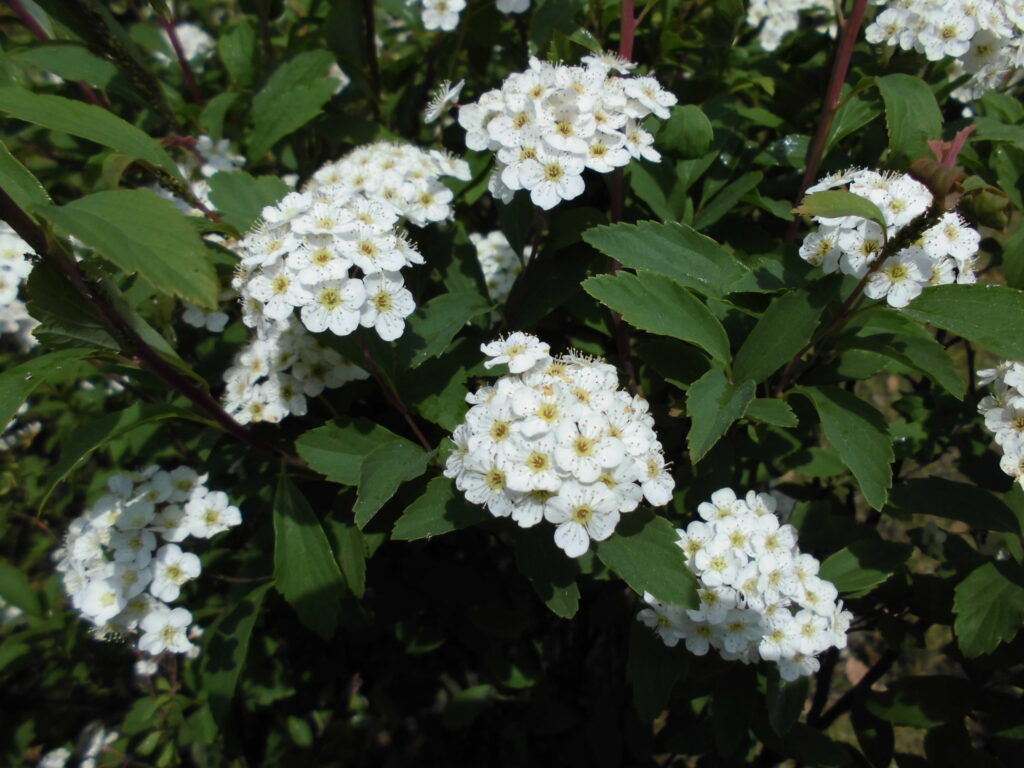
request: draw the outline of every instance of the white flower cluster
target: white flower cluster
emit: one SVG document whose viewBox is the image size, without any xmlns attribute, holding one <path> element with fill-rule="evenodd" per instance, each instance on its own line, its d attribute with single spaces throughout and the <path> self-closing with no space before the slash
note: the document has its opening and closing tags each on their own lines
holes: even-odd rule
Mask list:
<svg viewBox="0 0 1024 768">
<path fill-rule="evenodd" d="M 652 114 L 666 120 L 678 98 L 662 88 L 654 76 L 618 77 L 612 72 L 627 73 L 635 66 L 611 54 L 584 56 L 582 66 L 554 65 L 531 57 L 529 70 L 511 74 L 498 89 L 485 92 L 477 102 L 459 107 L 459 124 L 467 131 L 466 145 L 471 150 L 496 152 L 497 165 L 488 185 L 492 194 L 507 203 L 518 189 L 529 190 L 533 203 L 548 210 L 562 201 L 578 197 L 584 190 L 583 171 L 588 169 L 605 174 L 638 158 L 659 162 L 661 156 L 653 147 L 653 136 L 641 127 L 643 119 Z"/>
<path fill-rule="evenodd" d="M 477 257 L 481 267 L 489 297 L 496 302 L 502 303 L 506 301 L 517 278 L 532 255 L 532 246 L 525 246 L 522 260 L 513 250 L 504 234 L 498 229 L 485 235 L 478 233 L 471 233 L 469 237 L 477 252 Z"/>
<path fill-rule="evenodd" d="M 313 333 L 329 330 L 339 336 L 349 335 L 360 326 L 374 329 L 386 341 L 397 339 L 404 331 L 406 317 L 416 308 L 412 295 L 404 286 L 401 268 L 423 263 L 422 257 L 398 226 L 401 218 L 419 226 L 451 217 L 452 192 L 439 181 L 441 174 L 469 178 L 468 164 L 436 151 L 426 152 L 411 146 L 379 143 L 359 148 L 340 160 L 321 167 L 303 191 L 288 194 L 276 205 L 262 209 L 262 223 L 242 239 L 236 248 L 241 257 L 241 268 L 233 284 L 243 300 L 243 322 L 256 329 L 258 338 L 265 339 L 282 329 L 267 327 L 285 322 L 297 308 L 303 325 Z"/>
<path fill-rule="evenodd" d="M 800 24 L 802 12 L 813 12 L 818 31 L 823 32 L 827 31 L 834 37 L 836 33 L 835 16 L 835 5 L 827 0 L 752 0 L 748 6 L 746 21 L 750 27 L 760 27 L 758 37 L 761 48 L 766 51 L 773 51 L 777 49 L 786 35 L 796 30 Z"/>
<path fill-rule="evenodd" d="M 801 258 L 828 273 L 838 271 L 860 278 L 870 273 L 864 292 L 871 299 L 885 298 L 891 307 L 903 308 L 927 286 L 954 283 L 966 284 L 975 282 L 974 262 L 981 236 L 956 213 L 947 212 L 914 243 L 889 256 L 880 264 L 875 263 L 884 246 L 883 231 L 879 224 L 857 216 L 833 218 L 814 217 L 821 227 L 805 237 L 799 251 Z M 906 174 L 889 174 L 867 169 L 852 169 L 827 177 L 807 190 L 808 194 L 841 187 L 874 203 L 884 214 L 889 239 L 932 207 L 932 194 L 926 187 Z"/>
<path fill-rule="evenodd" d="M 103 754 L 120 738 L 120 734 L 115 730 L 107 730 L 101 721 L 93 721 L 84 728 L 78 737 L 74 752 L 66 747 L 60 747 L 49 751 L 43 755 L 37 764 L 37 768 L 65 768 L 69 759 L 77 752 L 78 758 L 75 768 L 97 768 L 98 761 L 102 759 L 105 766 L 109 764 L 108 759 Z"/>
<path fill-rule="evenodd" d="M 226 386 L 224 408 L 241 424 L 260 422 L 277 423 L 290 414 L 303 415 L 307 413 L 307 397 L 319 396 L 325 388 L 336 388 L 350 381 L 368 378 L 369 374 L 349 362 L 334 350 L 324 346 L 304 330 L 294 316 L 281 321 L 265 324 L 263 333 L 252 339 L 236 356 L 232 364 L 223 375 Z"/>
<path fill-rule="evenodd" d="M 241 514 L 224 493 L 207 489 L 205 476 L 184 465 L 168 472 L 154 465 L 140 473 L 115 475 L 107 481 L 108 492 L 70 524 L 62 547 L 53 555 L 72 604 L 96 629 L 97 636 L 119 636 L 139 632 L 138 649 L 149 654 L 198 652 L 187 637 L 192 615 L 187 609 L 168 605 L 178 599 L 182 585 L 198 576 L 202 568 L 198 556 L 183 551 L 179 544 L 190 536 L 207 539 L 241 523 Z"/>
<path fill-rule="evenodd" d="M 406 0 L 406 6 L 412 6 L 417 4 L 421 5 L 421 20 L 426 30 L 433 30 L 452 31 L 458 26 L 461 12 L 466 8 L 466 0 Z M 517 14 L 525 12 L 530 6 L 530 0 L 495 0 L 496 9 L 505 14 Z"/>
<path fill-rule="evenodd" d="M 948 57 L 956 59 L 956 72 L 972 75 L 967 83 L 952 92 L 953 97 L 963 102 L 973 101 L 991 89 L 1005 86 L 1021 76 L 1024 65 L 1024 0 L 1015 0 L 873 0 L 875 4 L 887 6 L 865 30 L 865 38 L 872 43 L 881 43 L 923 53 L 930 62 Z"/>
<path fill-rule="evenodd" d="M 30 333 L 38 324 L 28 313 L 26 306 L 19 298 L 19 289 L 32 270 L 32 262 L 28 259 L 28 254 L 34 254 L 32 249 L 6 222 L 0 221 L 0 334 L 13 336 L 19 348 L 26 352 L 38 343 Z"/>
<path fill-rule="evenodd" d="M 646 400 L 618 389 L 618 374 L 613 366 L 574 352 L 552 359 L 548 345 L 525 333 L 515 332 L 506 338 L 482 346 L 488 368 L 505 362 L 510 373 L 465 398 L 473 405 L 451 438 L 457 447 L 447 460 L 445 473 L 470 502 L 486 506 L 495 517 L 512 517 L 522 528 L 534 526 L 544 518 L 556 526 L 554 541 L 569 557 L 578 557 L 587 551 L 591 540 L 601 541 L 612 535 L 622 513 L 633 511 L 643 497 L 654 506 L 670 502 L 675 482 L 667 470 Z"/>
<path fill-rule="evenodd" d="M 314 193 L 325 187 L 335 189 L 340 183 L 371 200 L 387 204 L 401 217 L 418 227 L 452 218 L 453 193 L 440 179 L 445 175 L 464 181 L 469 181 L 472 176 L 467 162 L 438 150 L 425 150 L 410 144 L 377 142 L 359 147 L 340 159 L 325 165 L 317 171 L 305 191 Z"/>
<path fill-rule="evenodd" d="M 991 385 L 992 393 L 981 400 L 978 407 L 984 418 L 986 428 L 994 434 L 995 440 L 1003 452 L 1000 462 L 1001 469 L 1024 487 L 1024 362 L 1004 361 L 996 367 L 977 371 L 981 385 Z"/>
<path fill-rule="evenodd" d="M 710 501 L 699 504 L 698 513 L 703 520 L 691 522 L 685 530 L 677 528 L 687 564 L 698 577 L 700 605 L 696 610 L 661 603 L 648 594 L 644 599 L 651 607 L 640 612 L 638 619 L 655 630 L 667 646 L 674 646 L 682 639 L 690 652 L 702 657 L 713 647 L 723 658 L 750 664 L 762 660 L 777 662 L 782 679 L 789 680 L 814 673 L 820 667 L 816 655 L 831 647 L 844 648 L 852 614 L 844 610 L 834 584 L 818 577 L 819 563 L 813 556 L 799 552 L 796 528 L 781 524 L 775 513 L 775 497 L 750 491 L 741 499 L 732 489 L 724 488 L 713 493 Z"/>
<path fill-rule="evenodd" d="M 174 25 L 174 29 L 182 50 L 185 59 L 197 70 L 201 70 L 205 59 L 209 57 L 215 49 L 217 43 L 204 29 L 193 23 L 185 22 Z M 165 66 L 171 64 L 173 57 L 162 51 L 154 51 L 154 56 L 160 64 Z M 173 55 L 174 48 L 167 30 L 161 28 L 160 33 L 167 51 Z"/>
</svg>

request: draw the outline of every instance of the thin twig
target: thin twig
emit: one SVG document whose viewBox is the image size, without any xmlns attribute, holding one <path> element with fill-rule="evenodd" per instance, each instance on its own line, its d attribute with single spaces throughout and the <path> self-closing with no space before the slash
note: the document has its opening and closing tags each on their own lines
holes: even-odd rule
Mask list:
<svg viewBox="0 0 1024 768">
<path fill-rule="evenodd" d="M 355 338 L 369 367 L 371 373 L 378 383 L 389 401 L 400 413 L 421 444 L 428 453 L 432 452 L 433 448 L 417 424 L 397 391 L 379 369 L 360 331 L 356 330 Z"/>
<path fill-rule="evenodd" d="M 847 75 L 852 54 L 869 0 L 855 0 L 855 5 L 843 28 L 815 135 L 808 156 L 807 168 L 793 205 L 798 205 L 803 197 L 805 191 L 816 179 L 823 157 L 829 133 L 840 102 L 841 91 Z M 787 243 L 794 241 L 801 221 L 795 216 L 787 231 L 785 239 Z"/>
<path fill-rule="evenodd" d="M 373 0 L 363 0 L 362 5 L 363 12 L 366 52 L 369 68 L 370 82 L 374 97 L 373 106 L 378 122 L 381 116 L 381 74 L 376 41 L 374 5 Z"/>
<path fill-rule="evenodd" d="M 838 651 L 833 646 L 822 657 L 820 668 L 815 678 L 815 690 L 811 706 L 806 719 L 808 725 L 815 727 L 827 703 L 831 687 L 832 679 L 838 656 Z"/>
<path fill-rule="evenodd" d="M 890 649 L 884 653 L 881 657 L 858 682 L 854 687 L 844 693 L 835 703 L 832 707 L 825 711 L 814 726 L 822 731 L 826 731 L 836 719 L 854 706 L 860 698 L 866 695 L 872 686 L 887 673 L 899 656 L 899 651 Z"/>
<path fill-rule="evenodd" d="M 158 18 L 171 43 L 181 69 L 187 87 L 193 100 L 196 104 L 201 105 L 205 103 L 191 66 L 185 54 L 172 19 L 163 16 L 158 13 Z"/>
</svg>

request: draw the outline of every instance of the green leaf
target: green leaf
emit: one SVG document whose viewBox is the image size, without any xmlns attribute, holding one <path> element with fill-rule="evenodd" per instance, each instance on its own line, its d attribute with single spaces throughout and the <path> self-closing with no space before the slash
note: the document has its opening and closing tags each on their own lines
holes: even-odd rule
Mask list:
<svg viewBox="0 0 1024 768">
<path fill-rule="evenodd" d="M 794 210 L 798 214 L 828 218 L 836 218 L 850 216 L 860 217 L 877 223 L 882 229 L 884 236 L 887 229 L 884 215 L 877 205 L 866 198 L 844 190 L 826 190 L 805 196 L 801 202 Z"/>
<path fill-rule="evenodd" d="M 1016 636 L 1024 621 L 1024 580 L 1019 568 L 1006 563 L 988 562 L 978 567 L 957 585 L 954 594 L 953 610 L 956 615 L 954 629 L 959 646 L 964 655 L 971 658 L 994 651 L 1001 643 L 1009 642 Z"/>
<path fill-rule="evenodd" d="M 515 540 L 515 555 L 517 567 L 527 578 L 540 598 L 552 612 L 560 617 L 568 619 L 575 615 L 579 606 L 580 593 L 575 581 L 578 571 L 576 562 L 567 557 L 554 543 L 552 531 L 542 525 L 518 531 Z"/>
<path fill-rule="evenodd" d="M 170 418 L 182 418 L 207 423 L 189 412 L 161 404 L 145 405 L 136 404 L 120 411 L 107 414 L 97 419 L 80 424 L 71 436 L 61 447 L 60 461 L 47 472 L 47 481 L 39 507 L 43 507 L 58 484 L 74 471 L 84 464 L 94 451 L 111 441 L 143 425 Z"/>
<path fill-rule="evenodd" d="M 199 664 L 199 674 L 202 682 L 201 689 L 208 697 L 211 710 L 219 723 L 226 720 L 238 681 L 244 668 L 252 632 L 264 598 L 273 583 L 267 583 L 252 590 L 227 612 L 221 614 L 204 632 L 204 647 Z"/>
<path fill-rule="evenodd" d="M 976 529 L 1005 532 L 1020 535 L 1020 527 L 1012 510 L 1002 501 L 989 492 L 977 486 L 936 477 L 908 480 L 894 489 L 889 502 L 895 508 L 908 514 L 927 514 L 964 522 Z"/>
<path fill-rule="evenodd" d="M 27 280 L 28 291 L 31 298 L 28 303 L 29 313 L 42 324 L 31 332 L 40 343 L 51 349 L 78 349 L 84 346 L 109 351 L 119 352 L 122 346 L 111 334 L 108 326 L 98 315 L 90 303 L 82 296 L 66 274 L 50 262 L 45 261 L 35 265 Z"/>
<path fill-rule="evenodd" d="M 963 717 L 972 707 L 971 685 L 968 680 L 958 677 L 942 675 L 916 676 L 907 676 L 890 682 L 884 692 L 872 692 L 868 694 L 867 709 L 874 715 L 897 726 L 927 728 Z"/>
<path fill-rule="evenodd" d="M 625 321 L 634 327 L 659 335 L 670 336 L 699 346 L 721 362 L 728 362 L 730 355 L 728 336 L 721 324 L 704 304 L 678 283 L 647 271 L 641 271 L 635 275 L 620 270 L 616 275 L 601 275 L 587 279 L 583 284 L 584 291 L 614 311 L 620 313 Z"/>
<path fill-rule="evenodd" d="M 35 94 L 19 87 L 0 87 L 0 110 L 11 117 L 83 138 L 137 158 L 155 168 L 160 169 L 181 182 L 186 183 L 173 160 L 156 141 L 134 126 L 102 108 L 58 96 Z"/>
<path fill-rule="evenodd" d="M 873 588 L 889 579 L 907 561 L 914 548 L 908 544 L 865 538 L 853 542 L 824 560 L 821 565 L 819 576 L 833 583 L 844 597 L 860 597 L 870 592 Z"/>
<path fill-rule="evenodd" d="M 800 677 L 792 681 L 781 680 L 777 665 L 770 665 L 766 675 L 766 700 L 769 723 L 777 735 L 783 736 L 792 730 L 801 715 L 809 693 L 809 677 Z"/>
<path fill-rule="evenodd" d="M 39 600 L 27 577 L 21 570 L 6 562 L 0 560 L 0 596 L 6 603 L 18 607 L 28 616 L 37 617 L 42 616 Z"/>
<path fill-rule="evenodd" d="M 716 194 L 707 204 L 702 207 L 696 215 L 693 223 L 696 230 L 703 230 L 711 226 L 728 213 L 733 210 L 738 202 L 749 192 L 755 189 L 763 179 L 763 173 L 756 171 L 752 171 L 744 174 L 737 180 L 729 184 Z"/>
<path fill-rule="evenodd" d="M 240 21 L 221 34 L 217 42 L 217 51 L 227 70 L 233 82 L 245 89 L 252 83 L 254 71 L 256 47 L 256 35 L 252 25 L 243 17 Z"/>
<path fill-rule="evenodd" d="M 749 403 L 743 417 L 763 423 L 786 428 L 792 428 L 797 426 L 798 420 L 793 410 L 785 401 L 771 398 L 755 398 Z"/>
<path fill-rule="evenodd" d="M 366 541 L 361 531 L 355 526 L 332 518 L 328 520 L 327 534 L 336 553 L 336 558 L 346 582 L 355 597 L 360 599 L 365 595 L 366 579 Z"/>
<path fill-rule="evenodd" d="M 33 207 L 49 205 L 51 200 L 47 192 L 35 176 L 11 154 L 5 145 L 0 141 L 0 188 L 9 195 L 20 208 L 27 211 Z"/>
<path fill-rule="evenodd" d="M 643 221 L 635 225 L 622 223 L 588 229 L 582 237 L 586 242 L 627 267 L 648 270 L 670 278 L 705 295 L 720 298 L 728 294 L 734 285 L 748 277 L 750 271 L 728 251 L 713 240 L 683 224 Z"/>
<path fill-rule="evenodd" d="M 941 139 L 943 118 L 930 87 L 923 79 L 905 74 L 891 74 L 875 79 L 884 102 L 890 149 L 893 156 L 902 162 L 909 162 L 921 157 L 933 157 L 926 143 L 930 139 Z"/>
<path fill-rule="evenodd" d="M 663 147 L 677 149 L 683 157 L 692 158 L 700 157 L 707 153 L 714 138 L 714 132 L 711 122 L 697 105 L 683 105 L 674 107 L 669 120 L 665 123 L 658 136 L 658 145 Z"/>
<path fill-rule="evenodd" d="M 826 303 L 820 293 L 799 288 L 774 298 L 736 353 L 733 369 L 734 379 L 738 381 L 750 380 L 756 383 L 763 381 L 792 359 L 807 344 L 816 328 Z"/>
<path fill-rule="evenodd" d="M 862 703 L 853 707 L 850 716 L 857 740 L 859 746 L 873 768 L 888 768 L 892 760 L 895 743 L 895 736 L 892 724 L 873 716 Z"/>
<path fill-rule="evenodd" d="M 27 63 L 70 81 L 83 81 L 96 88 L 106 89 L 117 74 L 117 67 L 92 53 L 83 45 L 62 41 L 38 44 L 27 50 L 7 55 L 13 60 Z"/>
<path fill-rule="evenodd" d="M 209 178 L 210 198 L 216 209 L 227 222 L 243 233 L 250 229 L 260 216 L 264 207 L 274 205 L 291 190 L 286 183 L 276 176 L 267 175 L 254 177 L 243 171 L 222 171 Z"/>
<path fill-rule="evenodd" d="M 330 52 L 322 49 L 300 53 L 277 69 L 260 92 L 254 96 L 251 113 L 254 127 L 250 142 L 250 156 L 254 162 L 259 160 L 277 141 L 297 130 L 320 114 L 324 105 L 329 101 L 338 85 L 336 80 L 324 76 L 335 59 Z"/>
<path fill-rule="evenodd" d="M 754 397 L 755 385 L 753 381 L 747 380 L 738 385 L 730 383 L 721 369 L 713 367 L 691 385 L 687 393 L 687 414 L 692 422 L 687 438 L 691 460 L 695 465 L 713 447 L 735 421 L 743 416 Z"/>
<path fill-rule="evenodd" d="M 340 620 L 340 597 L 345 586 L 342 575 L 321 524 L 306 499 L 282 471 L 274 500 L 273 519 L 275 537 L 274 554 L 274 584 L 276 589 L 295 610 L 303 624 L 326 640 L 332 636 Z"/>
<path fill-rule="evenodd" d="M 218 307 L 220 287 L 216 273 L 202 240 L 174 204 L 159 197 L 151 190 L 140 189 L 98 192 L 75 200 L 63 206 L 36 207 L 35 212 L 57 227 L 74 236 L 126 272 L 137 273 L 156 290 L 179 297 L 204 308 L 212 309 Z"/>
<path fill-rule="evenodd" d="M 492 306 L 489 301 L 477 293 L 464 291 L 441 294 L 417 309 L 408 320 L 408 324 L 401 341 L 401 348 L 410 358 L 410 368 L 416 368 L 429 359 L 443 354 L 456 334 L 473 318 L 490 310 Z"/>
<path fill-rule="evenodd" d="M 613 535 L 605 541 L 596 543 L 596 553 L 601 561 L 624 580 L 638 594 L 650 593 L 657 599 L 665 603 L 692 608 L 697 607 L 696 578 L 686 565 L 684 555 L 677 543 L 679 536 L 671 522 L 646 510 L 639 510 L 623 517 Z"/>
<path fill-rule="evenodd" d="M 366 419 L 351 419 L 343 418 L 303 434 L 296 440 L 296 450 L 311 468 L 335 482 L 352 486 L 359 485 L 360 467 L 364 458 L 374 450 L 389 443 L 402 440 L 398 435 Z"/>
<path fill-rule="evenodd" d="M 627 664 L 627 676 L 632 689 L 634 706 L 639 717 L 644 723 L 649 723 L 655 719 L 667 708 L 674 685 L 687 674 L 690 657 L 678 647 L 670 648 L 665 645 L 655 632 L 638 621 L 634 621 L 630 629 L 629 652 Z"/>
<path fill-rule="evenodd" d="M 942 285 L 928 288 L 903 311 L 906 316 L 952 332 L 1000 356 L 1013 360 L 1024 360 L 1024 334 L 1020 333 L 1019 318 L 1024 316 L 1024 292 L 1005 286 L 986 284 L 969 285 Z"/>
<path fill-rule="evenodd" d="M 48 353 L 28 360 L 21 364 L 0 372 L 0 424 L 5 425 L 13 419 L 17 411 L 33 391 L 42 384 L 50 380 L 59 380 L 77 371 L 79 361 L 93 353 L 89 349 L 66 349 Z"/>
<path fill-rule="evenodd" d="M 360 466 L 360 474 L 356 501 L 353 508 L 356 524 L 361 530 L 395 493 L 402 483 L 420 476 L 426 469 L 428 456 L 421 448 L 406 440 L 398 440 L 386 444 L 377 448 L 367 455 Z"/>
<path fill-rule="evenodd" d="M 392 538 L 398 540 L 414 540 L 432 537 L 487 521 L 493 518 L 486 510 L 465 500 L 462 494 L 457 492 L 452 481 L 445 477 L 435 477 L 429 482 L 423 495 L 406 508 L 401 517 L 396 522 L 392 532 Z"/>
<path fill-rule="evenodd" d="M 872 407 L 852 393 L 834 386 L 801 387 L 796 390 L 810 399 L 818 412 L 826 438 L 855 477 L 868 503 L 876 510 L 884 506 L 892 480 L 892 462 L 894 458 L 891 442 L 881 415 Z"/>
</svg>

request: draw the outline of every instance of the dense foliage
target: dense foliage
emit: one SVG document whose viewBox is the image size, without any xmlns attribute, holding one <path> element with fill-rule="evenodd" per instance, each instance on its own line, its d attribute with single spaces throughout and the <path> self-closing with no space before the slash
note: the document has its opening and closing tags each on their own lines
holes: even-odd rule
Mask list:
<svg viewBox="0 0 1024 768">
<path fill-rule="evenodd" d="M 0 361 L 0 763 L 15 766 L 638 765 L 1013 766 L 1024 757 L 1024 168 L 1020 2 L 837 3 L 718 0 L 453 0 L 169 2 L 14 0 L 3 10 L 0 61 Z"/>
</svg>

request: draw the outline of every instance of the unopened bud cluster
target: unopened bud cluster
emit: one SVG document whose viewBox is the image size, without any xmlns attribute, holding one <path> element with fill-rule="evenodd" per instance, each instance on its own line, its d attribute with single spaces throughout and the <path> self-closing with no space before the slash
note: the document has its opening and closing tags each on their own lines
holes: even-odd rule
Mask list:
<svg viewBox="0 0 1024 768">
<path fill-rule="evenodd" d="M 574 353 L 552 358 L 548 345 L 527 334 L 518 332 L 481 348 L 490 358 L 485 367 L 506 363 L 510 373 L 466 398 L 473 406 L 452 437 L 456 448 L 447 461 L 445 473 L 470 502 L 486 506 L 495 517 L 510 517 L 526 529 L 545 519 L 556 526 L 554 541 L 569 557 L 578 557 L 588 550 L 591 540 L 600 541 L 612 536 L 621 514 L 635 510 L 643 497 L 653 506 L 669 503 L 675 483 L 667 470 L 646 400 L 618 389 L 618 374 L 612 365 Z"/>
<path fill-rule="evenodd" d="M 887 257 L 883 263 L 876 264 L 886 244 L 886 237 L 879 223 L 857 216 L 830 218 L 817 216 L 813 219 L 822 226 L 805 237 L 799 251 L 801 258 L 828 273 L 838 271 L 861 279 L 870 273 L 864 292 L 870 299 L 886 299 L 889 306 L 903 308 L 929 285 L 975 282 L 974 263 L 981 235 L 954 212 L 946 212 L 912 243 Z M 843 188 L 874 203 L 883 214 L 889 240 L 931 209 L 933 196 L 927 187 L 906 174 L 890 174 L 868 169 L 852 169 L 827 177 L 807 190 L 808 194 L 838 188 Z"/>
<path fill-rule="evenodd" d="M 952 0 L 946 3 L 935 0 L 873 0 L 874 4 L 886 6 L 865 30 L 865 38 L 872 43 L 880 43 L 924 54 L 930 62 L 949 57 L 956 60 L 953 78 L 965 73 L 971 75 L 968 82 L 954 90 L 951 95 L 962 102 L 969 102 L 979 98 L 988 90 L 1005 86 L 1019 79 L 1024 63 L 1024 3 L 1019 0 Z"/>
<path fill-rule="evenodd" d="M 62 546 L 54 556 L 73 607 L 96 628 L 97 636 L 107 637 L 139 634 L 137 649 L 148 654 L 197 652 L 188 638 L 192 617 L 187 608 L 170 606 L 178 599 L 182 586 L 199 575 L 202 568 L 197 555 L 183 551 L 179 544 L 190 537 L 208 539 L 241 523 L 241 514 L 224 492 L 208 490 L 205 476 L 184 465 L 168 472 L 153 465 L 140 473 L 115 475 L 107 481 L 108 492 L 71 523 Z"/>
<path fill-rule="evenodd" d="M 642 610 L 637 618 L 655 630 L 667 646 L 674 646 L 682 639 L 690 652 L 702 657 L 713 647 L 723 659 L 750 664 L 763 660 L 778 663 L 780 676 L 787 681 L 818 671 L 817 655 L 831 647 L 844 648 L 852 614 L 844 610 L 834 584 L 817 576 L 820 564 L 813 556 L 799 552 L 796 528 L 781 524 L 775 513 L 775 497 L 750 491 L 742 499 L 731 489 L 725 487 L 712 494 L 710 501 L 699 504 L 698 513 L 702 520 L 691 522 L 685 530 L 677 529 L 688 567 L 698 576 L 699 607 L 693 610 L 664 604 L 645 594 L 649 608 Z"/>
<path fill-rule="evenodd" d="M 500 88 L 484 93 L 476 103 L 466 104 L 459 109 L 459 124 L 467 131 L 466 145 L 471 150 L 496 152 L 497 166 L 488 185 L 492 194 L 507 203 L 518 189 L 529 190 L 533 203 L 546 210 L 555 207 L 560 201 L 573 199 L 584 193 L 583 173 L 587 168 L 603 174 L 628 164 L 633 159 L 660 160 L 660 155 L 653 147 L 653 136 L 642 127 L 642 121 L 651 114 L 666 120 L 677 99 L 651 76 L 619 76 L 613 73 L 627 73 L 635 67 L 612 54 L 584 56 L 582 66 L 554 65 L 531 57 L 529 70 L 509 75 Z"/>
<path fill-rule="evenodd" d="M 1001 469 L 1024 487 L 1024 362 L 1005 361 L 996 367 L 977 371 L 981 385 L 990 385 L 992 393 L 981 400 L 978 407 L 987 429 L 993 433 L 995 441 L 1003 453 L 1000 462 Z"/>
</svg>

